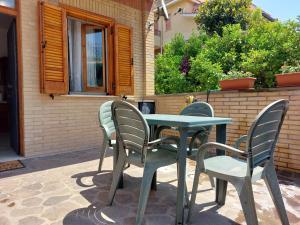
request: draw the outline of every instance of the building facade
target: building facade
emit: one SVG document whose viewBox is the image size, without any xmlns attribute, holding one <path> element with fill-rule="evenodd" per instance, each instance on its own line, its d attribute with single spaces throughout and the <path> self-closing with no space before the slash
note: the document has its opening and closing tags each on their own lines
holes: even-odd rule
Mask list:
<svg viewBox="0 0 300 225">
<path fill-rule="evenodd" d="M 41 1 L 37 0 L 8 0 L 0 2 L 0 15 L 2 23 L 4 18 L 12 24 L 6 31 L 4 36 L 15 37 L 15 42 L 8 43 L 2 42 L 4 47 L 15 53 L 13 56 L 5 56 L 9 62 L 7 76 L 15 75 L 15 82 L 6 82 L 0 86 L 0 91 L 2 96 L 0 100 L 8 105 L 9 120 L 8 129 L 2 132 L 2 137 L 7 139 L 8 144 L 17 153 L 24 156 L 33 156 L 100 147 L 102 136 L 99 127 L 97 113 L 100 105 L 105 101 L 118 98 L 122 95 L 126 95 L 131 99 L 141 99 L 146 95 L 154 94 L 154 32 L 147 29 L 145 24 L 154 22 L 154 17 L 152 11 L 153 4 L 152 0 L 56 0 Z M 13 85 L 14 91 L 8 90 Z"/>
</svg>

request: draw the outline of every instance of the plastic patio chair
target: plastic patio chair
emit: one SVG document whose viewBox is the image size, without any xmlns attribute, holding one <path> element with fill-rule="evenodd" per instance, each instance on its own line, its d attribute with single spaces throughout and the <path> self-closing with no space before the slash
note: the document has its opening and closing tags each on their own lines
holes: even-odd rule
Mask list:
<svg viewBox="0 0 300 225">
<path fill-rule="evenodd" d="M 136 219 L 136 225 L 141 225 L 147 202 L 149 193 L 150 191 L 152 178 L 155 172 L 158 168 L 170 165 L 177 162 L 177 156 L 176 152 L 169 151 L 166 149 L 161 148 L 160 144 L 166 141 L 177 141 L 177 139 L 166 137 L 149 142 L 149 128 L 147 123 L 140 111 L 134 106 L 127 102 L 121 101 L 114 101 L 112 104 L 112 116 L 116 129 L 117 136 L 119 143 L 117 165 L 113 172 L 113 179 L 109 194 L 109 204 L 112 204 L 120 177 L 126 162 L 143 168 L 143 176 L 140 190 L 140 194 Z"/>
<path fill-rule="evenodd" d="M 189 159 L 195 160 L 195 156 L 198 149 L 193 147 L 195 146 L 194 145 L 197 140 L 202 144 L 207 143 L 210 132 L 211 132 L 212 126 L 204 126 L 206 127 L 197 128 L 193 130 L 189 131 L 188 135 L 191 139 L 188 150 L 187 154 Z M 210 117 L 214 117 L 214 111 L 211 105 L 205 102 L 195 102 L 185 107 L 180 113 L 180 115 L 193 116 Z M 155 137 L 159 137 L 162 131 L 165 130 L 169 129 L 173 130 L 177 130 L 177 128 L 166 126 L 161 126 L 157 129 Z M 210 181 L 212 187 L 215 187 L 213 178 L 209 177 Z"/>
<path fill-rule="evenodd" d="M 112 119 L 111 106 L 113 101 L 107 101 L 100 106 L 98 114 L 99 123 L 101 128 L 103 132 L 103 141 L 102 146 L 100 152 L 100 157 L 98 171 L 100 174 L 102 167 L 103 162 L 105 155 L 105 154 L 108 148 L 112 147 L 114 153 L 116 150 L 116 140 L 111 138 L 115 132 L 115 127 Z"/>
<path fill-rule="evenodd" d="M 197 163 L 188 217 L 189 222 L 195 202 L 200 173 L 205 173 L 209 175 L 232 183 L 237 190 L 244 213 L 247 225 L 257 225 L 258 223 L 252 188 L 252 184 L 258 180 L 263 179 L 267 185 L 269 191 L 280 217 L 282 224 L 288 225 L 289 223 L 281 193 L 273 161 L 273 155 L 283 121 L 288 108 L 288 100 L 280 100 L 272 103 L 262 110 L 253 123 L 247 135 L 238 140 L 235 146 L 239 146 L 242 141 L 246 141 L 246 151 L 242 151 L 236 148 L 218 143 L 206 143 L 199 148 L 197 156 Z M 240 157 L 236 158 L 232 156 L 223 155 L 205 159 L 205 153 L 210 149 L 219 149 Z"/>
</svg>

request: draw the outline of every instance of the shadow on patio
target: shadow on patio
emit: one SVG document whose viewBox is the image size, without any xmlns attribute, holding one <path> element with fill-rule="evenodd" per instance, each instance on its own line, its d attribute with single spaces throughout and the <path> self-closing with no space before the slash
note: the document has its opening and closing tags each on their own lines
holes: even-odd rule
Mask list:
<svg viewBox="0 0 300 225">
<path fill-rule="evenodd" d="M 42 225 L 79 225 L 110 224 L 129 225 L 134 223 L 137 207 L 142 169 L 132 166 L 125 171 L 124 188 L 117 191 L 113 206 L 107 207 L 108 192 L 112 177 L 112 159 L 110 155 L 104 159 L 103 173 L 99 174 L 95 171 L 98 165 L 98 150 L 87 150 L 77 152 L 25 160 L 27 168 L 6 172 L 0 174 L 0 224 L 27 225 L 37 224 Z M 245 224 L 244 218 L 238 198 L 233 186 L 229 185 L 226 203 L 224 207 L 217 207 L 213 201 L 215 197 L 207 177 L 203 175 L 198 189 L 200 193 L 197 196 L 196 207 L 192 219 L 192 224 L 215 225 L 226 225 Z M 176 196 L 176 165 L 162 168 L 158 172 L 158 191 L 151 191 L 145 216 L 146 225 L 173 225 L 175 218 Z M 291 224 L 295 225 L 300 223 L 300 181 L 299 176 L 293 176 L 287 173 L 279 173 L 280 184 L 289 218 Z M 280 225 L 279 219 L 272 201 L 263 182 L 259 182 L 253 186 L 258 217 L 261 224 Z M 188 163 L 188 189 L 191 190 L 194 170 L 193 163 Z"/>
<path fill-rule="evenodd" d="M 140 178 L 131 176 L 125 173 L 124 178 L 125 182 L 124 189 L 119 189 L 116 194 L 113 206 L 107 206 L 107 198 L 112 176 L 111 172 L 109 171 L 98 174 L 94 171 L 74 175 L 72 178 L 76 178 L 76 183 L 81 187 L 92 187 L 79 193 L 91 203 L 88 207 L 77 209 L 71 212 L 64 218 L 63 223 L 65 225 L 89 224 L 93 225 L 98 224 L 124 224 L 128 225 L 135 224 L 135 217 L 138 203 L 139 191 L 141 180 Z M 158 191 L 151 191 L 145 217 L 145 223 L 148 225 L 153 224 L 174 224 L 175 220 L 176 194 L 176 180 L 169 180 L 164 174 L 160 173 L 158 177 L 165 181 L 158 182 Z M 213 202 L 207 202 L 202 204 L 197 204 L 196 209 L 200 213 L 195 213 L 195 221 L 197 225 L 201 220 L 203 224 L 226 225 L 232 225 L 239 224 L 225 217 L 216 211 L 220 208 Z M 93 184 L 85 184 L 83 180 L 89 177 L 92 177 Z M 203 188 L 198 191 L 204 193 L 213 190 L 210 188 Z M 207 207 L 210 208 L 202 212 L 201 211 Z M 135 172 L 129 171 L 130 174 L 136 174 Z M 205 178 L 205 183 L 209 181 Z M 200 220 L 196 218 L 200 216 Z M 139 168 L 134 168 L 135 170 Z M 175 173 L 175 168 L 173 168 Z"/>
</svg>

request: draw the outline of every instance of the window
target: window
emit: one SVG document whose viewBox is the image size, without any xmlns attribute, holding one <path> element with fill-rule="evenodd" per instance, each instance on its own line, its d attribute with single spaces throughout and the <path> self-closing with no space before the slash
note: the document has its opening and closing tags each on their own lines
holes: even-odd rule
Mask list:
<svg viewBox="0 0 300 225">
<path fill-rule="evenodd" d="M 83 62 L 84 64 L 83 69 L 84 91 L 98 91 L 105 92 L 106 69 L 105 68 L 105 47 L 106 49 L 105 40 L 105 30 L 106 29 L 94 26 L 84 25 L 82 27 L 82 36 L 83 44 L 82 42 L 83 56 Z"/>
<path fill-rule="evenodd" d="M 132 55 L 132 29 L 128 26 L 115 23 L 113 19 L 90 12 L 68 6 L 59 6 L 47 3 L 43 1 L 39 3 L 40 15 L 40 43 L 41 93 L 55 95 L 74 93 L 86 93 L 116 95 L 134 95 L 134 90 L 133 58 Z"/>
<path fill-rule="evenodd" d="M 0 6 L 8 7 L 11 8 L 15 8 L 15 0 L 0 0 Z"/>
<path fill-rule="evenodd" d="M 106 38 L 107 28 L 103 26 L 86 23 L 79 20 L 68 18 L 68 62 L 69 66 L 70 88 L 70 93 L 82 92 L 107 93 L 107 77 L 109 74 L 107 72 L 107 46 Z"/>
</svg>

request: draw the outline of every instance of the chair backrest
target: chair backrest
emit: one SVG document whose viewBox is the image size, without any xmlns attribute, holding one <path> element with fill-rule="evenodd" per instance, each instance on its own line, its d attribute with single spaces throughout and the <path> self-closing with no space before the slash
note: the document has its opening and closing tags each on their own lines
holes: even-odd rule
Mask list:
<svg viewBox="0 0 300 225">
<path fill-rule="evenodd" d="M 180 113 L 180 115 L 192 116 L 209 117 L 214 117 L 214 111 L 211 105 L 205 102 L 195 102 L 185 107 Z M 201 141 L 203 143 L 207 141 L 209 132 L 211 131 L 212 127 L 213 126 L 207 126 L 202 128 L 206 131 L 206 135 L 201 136 L 203 137 Z M 194 134 L 195 132 L 196 131 L 191 131 L 190 133 L 189 131 L 189 136 Z"/>
<path fill-rule="evenodd" d="M 211 105 L 207 103 L 203 102 L 195 102 L 185 107 L 180 113 L 180 115 L 195 116 L 209 117 L 213 117 L 214 115 L 214 111 Z"/>
<path fill-rule="evenodd" d="M 288 100 L 279 100 L 272 103 L 263 109 L 256 118 L 251 127 L 248 133 L 247 145 L 246 145 L 249 156 L 248 157 L 248 164 L 250 175 L 252 175 L 253 170 L 256 166 L 263 165 L 268 161 L 273 159 L 273 155 L 278 138 L 282 124 L 284 120 L 288 107 Z"/>
<path fill-rule="evenodd" d="M 98 116 L 100 126 L 104 129 L 105 133 L 105 134 L 110 141 L 114 132 L 115 134 L 115 128 L 114 123 L 112 119 L 112 115 L 111 106 L 113 102 L 114 101 L 107 101 L 101 105 L 99 109 Z"/>
<path fill-rule="evenodd" d="M 141 161 L 143 164 L 146 156 L 149 139 L 149 133 L 150 133 L 148 125 L 141 112 L 134 106 L 127 102 L 123 101 L 114 101 L 112 104 L 112 117 L 116 128 L 117 136 L 122 144 L 124 149 L 128 149 L 129 151 L 133 151 L 141 155 Z"/>
</svg>

